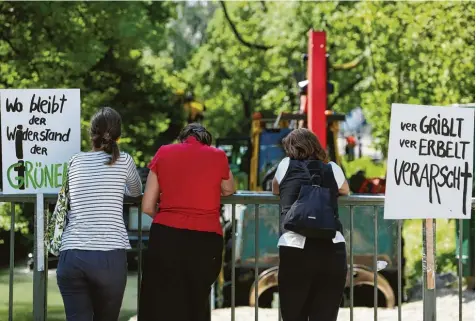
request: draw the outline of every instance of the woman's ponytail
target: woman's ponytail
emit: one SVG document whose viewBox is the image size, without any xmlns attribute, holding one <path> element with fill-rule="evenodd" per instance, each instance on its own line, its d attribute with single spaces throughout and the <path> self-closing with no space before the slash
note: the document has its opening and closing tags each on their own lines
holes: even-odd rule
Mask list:
<svg viewBox="0 0 476 321">
<path fill-rule="evenodd" d="M 110 160 L 105 165 L 112 165 L 117 161 L 120 156 L 120 151 L 117 142 L 121 134 L 121 117 L 116 111 L 109 107 L 105 107 L 100 110 L 93 118 L 91 122 L 91 127 L 90 131 L 92 143 L 95 149 L 102 150 L 111 156 Z"/>
<path fill-rule="evenodd" d="M 105 163 L 108 165 L 112 165 L 116 162 L 120 155 L 120 152 L 119 147 L 116 141 L 110 138 L 110 136 L 106 133 L 105 137 L 103 139 L 103 150 L 107 153 L 111 155 L 111 159 L 107 162 Z"/>
</svg>

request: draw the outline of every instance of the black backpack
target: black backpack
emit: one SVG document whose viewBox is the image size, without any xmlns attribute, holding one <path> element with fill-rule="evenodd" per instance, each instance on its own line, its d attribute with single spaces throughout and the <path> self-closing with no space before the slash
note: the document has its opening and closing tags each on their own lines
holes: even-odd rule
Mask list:
<svg viewBox="0 0 476 321">
<path fill-rule="evenodd" d="M 332 197 L 336 197 L 329 188 L 321 186 L 324 175 L 323 166 L 329 166 L 321 163 L 319 169 L 319 174 L 311 175 L 306 165 L 303 167 L 310 179 L 310 184 L 301 186 L 298 198 L 292 205 L 283 220 L 283 225 L 285 230 L 291 231 L 310 238 L 333 239 L 338 231 L 338 224 Z"/>
</svg>

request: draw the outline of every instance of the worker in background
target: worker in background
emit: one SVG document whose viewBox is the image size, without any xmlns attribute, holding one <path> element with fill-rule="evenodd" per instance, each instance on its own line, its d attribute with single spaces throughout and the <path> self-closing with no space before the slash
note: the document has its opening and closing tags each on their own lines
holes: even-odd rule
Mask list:
<svg viewBox="0 0 476 321">
<path fill-rule="evenodd" d="M 345 152 L 347 156 L 347 160 L 349 161 L 353 161 L 355 158 L 355 152 L 356 140 L 354 136 L 353 135 L 349 135 L 351 136 L 346 137 L 346 143 Z"/>
<path fill-rule="evenodd" d="M 196 122 L 200 123 L 204 119 L 205 105 L 195 100 L 193 93 L 189 92 L 185 95 L 184 104 L 184 108 L 187 114 L 187 119 L 189 124 L 192 123 Z"/>
</svg>

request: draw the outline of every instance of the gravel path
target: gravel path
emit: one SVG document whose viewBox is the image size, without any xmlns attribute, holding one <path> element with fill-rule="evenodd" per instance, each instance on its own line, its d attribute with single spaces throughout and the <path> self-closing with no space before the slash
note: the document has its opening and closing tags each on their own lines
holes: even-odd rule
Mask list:
<svg viewBox="0 0 476 321">
<path fill-rule="evenodd" d="M 452 294 L 437 298 L 437 321 L 458 321 L 458 296 Z M 402 307 L 402 321 L 423 321 L 423 305 L 422 301 L 406 303 Z M 475 321 L 475 309 L 474 292 L 466 292 L 464 297 L 463 306 L 463 321 Z M 374 308 L 354 308 L 354 321 L 374 321 Z M 238 307 L 235 312 L 235 321 L 249 321 L 254 320 L 255 312 L 254 308 L 248 307 Z M 396 309 L 378 309 L 377 321 L 398 321 L 398 310 Z M 259 321 L 278 321 L 278 313 L 277 309 L 259 309 Z M 221 309 L 212 311 L 212 321 L 228 321 L 232 318 L 230 309 Z M 340 310 L 339 314 L 338 321 L 350 321 L 350 310 L 346 308 Z"/>
<path fill-rule="evenodd" d="M 439 296 L 437 300 L 437 321 L 458 321 L 458 295 L 453 293 Z M 423 304 L 421 300 L 415 302 L 407 303 L 402 306 L 402 321 L 423 321 Z M 465 290 L 463 302 L 463 321 L 475 321 L 475 293 L 466 291 Z M 255 320 L 255 310 L 251 307 L 237 307 L 235 310 L 235 321 L 250 321 Z M 354 308 L 354 321 L 374 321 L 374 308 Z M 378 309 L 377 321 L 398 321 L 398 309 L 382 309 Z M 259 321 L 278 321 L 278 309 L 259 309 Z M 212 321 L 231 321 L 231 309 L 227 309 L 217 309 L 212 312 Z M 338 321 L 350 321 L 350 309 L 344 308 L 339 311 Z M 136 321 L 136 318 L 132 318 L 128 321 Z"/>
</svg>

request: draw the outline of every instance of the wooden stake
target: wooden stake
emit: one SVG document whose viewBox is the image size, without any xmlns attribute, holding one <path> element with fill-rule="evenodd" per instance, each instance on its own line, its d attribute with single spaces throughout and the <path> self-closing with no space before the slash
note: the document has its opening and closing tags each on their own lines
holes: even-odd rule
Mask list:
<svg viewBox="0 0 476 321">
<path fill-rule="evenodd" d="M 435 232 L 433 228 L 433 219 L 426 219 L 426 245 L 425 243 L 426 249 L 426 268 L 427 288 L 431 290 L 435 288 L 435 273 L 436 267 L 434 253 L 434 234 Z"/>
</svg>

